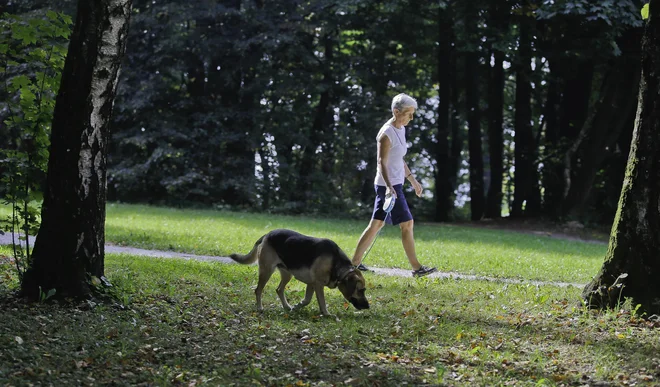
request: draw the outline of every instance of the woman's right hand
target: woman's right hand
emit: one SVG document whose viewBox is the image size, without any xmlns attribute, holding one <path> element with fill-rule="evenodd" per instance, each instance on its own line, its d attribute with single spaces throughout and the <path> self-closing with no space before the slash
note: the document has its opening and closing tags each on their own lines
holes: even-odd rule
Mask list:
<svg viewBox="0 0 660 387">
<path fill-rule="evenodd" d="M 385 194 L 386 198 L 389 195 L 393 196 L 396 200 L 397 199 L 397 195 L 396 192 L 392 186 L 387 186 Z"/>
</svg>

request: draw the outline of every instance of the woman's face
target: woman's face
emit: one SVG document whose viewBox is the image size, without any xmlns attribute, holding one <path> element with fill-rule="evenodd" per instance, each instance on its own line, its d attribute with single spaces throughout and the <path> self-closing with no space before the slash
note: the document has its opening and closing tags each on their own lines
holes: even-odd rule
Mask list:
<svg viewBox="0 0 660 387">
<path fill-rule="evenodd" d="M 413 107 L 408 107 L 400 111 L 397 109 L 394 111 L 396 119 L 404 126 L 408 125 L 409 122 L 414 118 L 415 108 Z"/>
</svg>

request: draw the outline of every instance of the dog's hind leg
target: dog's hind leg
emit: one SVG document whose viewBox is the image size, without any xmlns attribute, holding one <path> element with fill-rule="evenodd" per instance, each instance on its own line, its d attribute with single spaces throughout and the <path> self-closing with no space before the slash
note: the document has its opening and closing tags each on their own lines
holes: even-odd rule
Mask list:
<svg viewBox="0 0 660 387">
<path fill-rule="evenodd" d="M 310 303 L 314 293 L 314 289 L 313 285 L 309 284 L 308 284 L 306 288 L 306 291 L 304 299 L 294 306 L 294 309 L 298 309 L 306 306 Z"/>
<path fill-rule="evenodd" d="M 281 276 L 281 280 L 276 290 L 277 294 L 278 295 L 285 310 L 289 311 L 293 309 L 291 305 L 288 302 L 285 295 L 285 288 L 287 284 L 292 278 L 292 274 L 288 271 L 284 269 L 280 268 L 279 271 Z"/>
<path fill-rule="evenodd" d="M 263 289 L 268 281 L 272 275 L 274 271 L 274 267 L 263 265 L 259 265 L 259 273 L 258 284 L 255 290 L 257 309 L 259 312 L 263 311 L 262 298 Z"/>
<path fill-rule="evenodd" d="M 279 262 L 279 258 L 276 252 L 271 245 L 269 244 L 267 236 L 259 246 L 257 254 L 258 254 L 259 275 L 257 288 L 255 290 L 257 306 L 258 311 L 263 311 L 262 298 L 263 289 L 275 270 Z"/>
</svg>

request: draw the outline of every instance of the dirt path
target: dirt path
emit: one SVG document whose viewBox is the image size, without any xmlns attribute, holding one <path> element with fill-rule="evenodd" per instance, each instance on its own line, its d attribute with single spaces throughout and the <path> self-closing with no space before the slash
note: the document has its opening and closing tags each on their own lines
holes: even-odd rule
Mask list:
<svg viewBox="0 0 660 387">
<path fill-rule="evenodd" d="M 151 250 L 129 247 L 118 246 L 107 244 L 105 248 L 105 253 L 116 254 L 123 254 L 161 258 L 174 258 L 192 260 L 217 262 L 229 264 L 236 263 L 228 257 L 200 255 L 157 250 Z M 472 281 L 477 280 L 516 284 L 528 284 L 542 286 L 547 285 L 563 287 L 572 286 L 584 288 L 585 284 L 576 283 L 539 281 L 471 275 L 452 272 L 437 272 L 427 276 L 431 278 L 466 280 Z M 397 268 L 391 268 L 369 267 L 374 271 L 366 273 L 367 277 L 372 274 L 381 275 L 405 277 L 412 277 L 411 271 Z M 0 245 L 12 244 L 12 238 L 10 234 L 0 235 Z M 34 244 L 34 237 L 30 237 L 30 244 Z"/>
</svg>

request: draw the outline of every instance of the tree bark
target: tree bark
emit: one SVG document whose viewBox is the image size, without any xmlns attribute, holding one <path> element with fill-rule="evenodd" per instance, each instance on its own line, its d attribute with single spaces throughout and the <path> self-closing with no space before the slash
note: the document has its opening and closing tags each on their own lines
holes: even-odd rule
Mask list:
<svg viewBox="0 0 660 387">
<path fill-rule="evenodd" d="M 639 89 L 637 114 L 632 142 L 618 208 L 611 233 L 609 247 L 603 266 L 598 274 L 585 288 L 582 295 L 589 306 L 599 308 L 613 308 L 629 297 L 634 305 L 640 305 L 642 310 L 650 314 L 660 314 L 660 281 L 656 281 L 660 273 L 660 261 L 657 253 L 660 248 L 660 212 L 658 208 L 660 201 L 660 181 L 657 177 L 657 172 L 660 168 L 660 98 L 657 93 L 660 87 L 660 0 L 650 0 L 650 14 L 642 42 L 642 73 Z"/>
<path fill-rule="evenodd" d="M 57 96 L 51 135 L 51 144 L 42 214 L 42 222 L 35 244 L 32 263 L 24 278 L 21 290 L 26 297 L 38 298 L 40 294 L 55 288 L 57 296 L 81 297 L 90 294 L 90 280 L 104 275 L 104 249 L 106 186 L 106 161 L 109 126 L 117 84 L 121 60 L 125 50 L 132 0 L 79 0 L 75 26 L 71 37 L 59 92 Z"/>
</svg>

